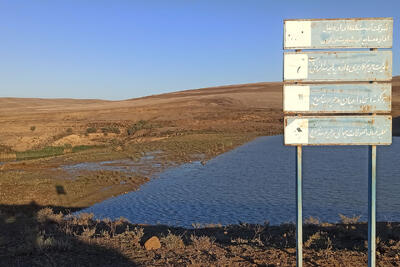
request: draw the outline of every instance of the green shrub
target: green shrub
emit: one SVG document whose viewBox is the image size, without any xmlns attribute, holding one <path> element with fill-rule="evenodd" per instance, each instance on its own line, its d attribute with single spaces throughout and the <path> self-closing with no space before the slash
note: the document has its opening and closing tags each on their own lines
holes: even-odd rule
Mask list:
<svg viewBox="0 0 400 267">
<path fill-rule="evenodd" d="M 34 130 L 35 132 L 36 126 L 31 126 L 30 129 L 33 133 Z"/>
<path fill-rule="evenodd" d="M 121 134 L 120 133 L 120 129 L 118 127 L 112 126 L 109 126 L 101 128 L 101 130 L 104 134 L 109 133 Z"/>
<path fill-rule="evenodd" d="M 129 135 L 133 135 L 138 131 L 142 129 L 146 129 L 151 128 L 151 126 L 148 122 L 144 120 L 141 120 L 137 122 L 129 127 L 128 126 L 127 133 Z"/>
<path fill-rule="evenodd" d="M 69 134 L 72 134 L 73 131 L 72 128 L 67 128 L 66 132 Z"/>
<path fill-rule="evenodd" d="M 86 133 L 96 133 L 97 131 L 97 129 L 93 127 L 90 127 L 86 129 Z"/>
</svg>

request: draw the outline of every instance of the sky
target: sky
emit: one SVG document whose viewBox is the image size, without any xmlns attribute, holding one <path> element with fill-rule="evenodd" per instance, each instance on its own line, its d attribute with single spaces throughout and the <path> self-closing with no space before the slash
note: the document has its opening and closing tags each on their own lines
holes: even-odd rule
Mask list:
<svg viewBox="0 0 400 267">
<path fill-rule="evenodd" d="M 232 84 L 274 81 L 282 81 L 283 42 L 283 19 L 374 17 L 394 17 L 393 75 L 400 75 L 400 0 L 351 1 L 345 0 L 328 1 L 294 0 L 277 1 L 259 0 L 117 0 L 35 0 L 0 0 L 0 97 L 83 98 L 90 98 L 116 100 L 190 89 Z"/>
</svg>

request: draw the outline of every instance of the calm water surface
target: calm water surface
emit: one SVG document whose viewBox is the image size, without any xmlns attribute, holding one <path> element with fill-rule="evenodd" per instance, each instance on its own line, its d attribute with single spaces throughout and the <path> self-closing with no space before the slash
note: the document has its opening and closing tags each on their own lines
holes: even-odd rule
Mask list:
<svg viewBox="0 0 400 267">
<path fill-rule="evenodd" d="M 206 224 L 211 223 L 232 224 L 240 222 L 261 223 L 268 221 L 272 224 L 295 221 L 295 148 L 283 146 L 283 136 L 272 136 L 259 138 L 232 151 L 219 156 L 211 160 L 204 166 L 198 162 L 183 165 L 177 168 L 170 169 L 161 174 L 157 178 L 142 186 L 140 190 L 106 200 L 83 211 L 92 212 L 98 217 L 118 218 L 122 215 L 134 223 L 165 224 L 189 227 L 194 223 Z M 362 215 L 362 221 L 367 219 L 368 183 L 367 161 L 368 151 L 367 146 L 337 147 L 304 147 L 303 152 L 303 195 L 304 217 L 315 216 L 324 221 L 337 222 L 339 213 L 347 215 Z M 400 138 L 394 136 L 392 146 L 378 146 L 377 195 L 377 220 L 400 220 Z"/>
</svg>

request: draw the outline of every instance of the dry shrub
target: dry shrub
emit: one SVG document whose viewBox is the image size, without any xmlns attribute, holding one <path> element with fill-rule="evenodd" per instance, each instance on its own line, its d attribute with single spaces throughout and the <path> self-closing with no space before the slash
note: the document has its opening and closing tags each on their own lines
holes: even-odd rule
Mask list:
<svg viewBox="0 0 400 267">
<path fill-rule="evenodd" d="M 191 235 L 190 239 L 195 249 L 200 250 L 209 250 L 213 245 L 215 240 L 211 238 L 206 236 L 202 236 L 198 237 L 194 235 Z"/>
<path fill-rule="evenodd" d="M 320 225 L 321 223 L 319 219 L 320 218 L 310 216 L 304 220 L 304 223 L 310 225 Z"/>
<path fill-rule="evenodd" d="M 321 249 L 331 249 L 332 247 L 332 242 L 328 235 L 328 233 L 324 232 L 317 232 L 312 235 L 309 238 L 304 244 L 306 248 Z"/>
<path fill-rule="evenodd" d="M 35 244 L 37 249 L 41 251 L 46 250 L 47 250 L 52 247 L 53 247 L 54 243 L 54 239 L 51 237 L 46 237 L 44 233 L 39 233 L 36 239 L 36 244 Z"/>
<path fill-rule="evenodd" d="M 101 230 L 100 235 L 100 236 L 104 238 L 109 239 L 111 238 L 110 233 L 106 230 Z"/>
<path fill-rule="evenodd" d="M 62 240 L 58 240 L 51 236 L 46 236 L 45 230 L 38 233 L 38 234 L 35 241 L 35 248 L 40 251 L 53 250 L 61 250 L 63 251 L 68 250 L 72 248 L 72 243 L 70 239 L 68 238 L 63 238 Z"/>
<path fill-rule="evenodd" d="M 195 229 L 199 229 L 203 228 L 203 225 L 199 223 L 192 223 L 192 227 Z"/>
<path fill-rule="evenodd" d="M 85 239 L 89 239 L 95 235 L 96 231 L 96 227 L 91 228 L 89 227 L 84 227 L 82 234 L 81 232 L 81 237 Z"/>
<path fill-rule="evenodd" d="M 169 231 L 167 236 L 162 237 L 160 240 L 163 245 L 164 246 L 168 249 L 171 250 L 178 249 L 186 247 L 185 246 L 181 236 L 175 235 L 173 234 Z"/>
<path fill-rule="evenodd" d="M 346 224 L 354 224 L 358 223 L 360 218 L 361 218 L 361 215 L 357 216 L 354 215 L 353 217 L 348 217 L 342 214 L 339 214 L 340 220 L 341 223 Z"/>
<path fill-rule="evenodd" d="M 143 228 L 137 227 L 136 227 L 132 230 L 131 231 L 129 225 L 128 224 L 125 231 L 119 234 L 115 235 L 115 238 L 117 238 L 124 243 L 128 242 L 132 244 L 136 247 L 141 247 L 141 241 L 143 237 L 144 233 L 144 232 Z M 101 233 L 101 236 L 107 239 L 112 239 L 111 234 L 107 231 L 103 230 Z"/>
<path fill-rule="evenodd" d="M 238 238 L 231 240 L 231 243 L 236 244 L 240 244 L 238 245 L 243 244 L 247 244 L 248 242 L 248 240 L 238 237 Z"/>
<path fill-rule="evenodd" d="M 61 212 L 57 214 L 55 214 L 51 208 L 44 208 L 40 210 L 39 210 L 36 215 L 36 218 L 38 222 L 43 223 L 47 221 L 51 221 L 60 222 L 62 221 L 64 216 Z"/>
<path fill-rule="evenodd" d="M 89 223 L 93 220 L 94 214 L 92 213 L 80 213 L 79 216 L 79 220 L 77 222 L 78 225 L 89 225 Z"/>
</svg>

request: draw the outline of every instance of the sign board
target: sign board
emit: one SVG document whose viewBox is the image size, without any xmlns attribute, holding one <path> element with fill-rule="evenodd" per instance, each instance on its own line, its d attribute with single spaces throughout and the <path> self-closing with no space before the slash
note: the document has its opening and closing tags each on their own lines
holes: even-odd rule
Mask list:
<svg viewBox="0 0 400 267">
<path fill-rule="evenodd" d="M 284 81 L 301 81 L 305 82 L 318 81 L 391 81 L 392 77 L 392 51 L 366 51 L 348 52 L 341 51 L 339 52 L 301 52 L 303 53 L 289 52 L 284 54 Z"/>
<path fill-rule="evenodd" d="M 284 85 L 284 97 L 283 110 L 287 113 L 382 113 L 391 111 L 391 83 L 378 84 L 359 83 L 347 84 L 318 84 Z"/>
<path fill-rule="evenodd" d="M 391 116 L 385 116 L 322 116 L 286 117 L 284 130 L 285 134 L 285 145 L 372 145 L 386 145 L 391 144 L 392 140 L 391 121 Z"/>
<path fill-rule="evenodd" d="M 315 19 L 293 20 L 284 20 L 284 49 L 317 49 L 340 48 L 391 48 L 393 40 L 393 18 L 365 18 L 361 19 Z"/>
<path fill-rule="evenodd" d="M 392 78 L 392 51 L 377 51 L 378 48 L 391 48 L 393 40 L 393 18 L 369 18 L 367 19 L 342 19 L 288 20 L 284 21 L 284 49 L 293 49 L 297 51 L 284 53 L 284 113 L 313 113 L 317 114 L 336 113 L 358 114 L 363 113 L 389 113 L 391 109 L 391 84 L 378 82 L 390 82 Z M 376 145 L 390 145 L 392 141 L 392 117 L 387 115 L 346 115 L 344 116 L 289 116 L 284 119 L 284 139 L 285 145 L 297 146 L 296 153 L 296 250 L 297 266 L 302 267 L 303 249 L 302 212 L 302 145 L 369 145 L 368 198 L 368 267 L 375 267 L 376 241 Z M 329 49 L 332 48 L 371 48 L 370 51 L 327 51 L 301 52 L 300 49 Z"/>
</svg>

